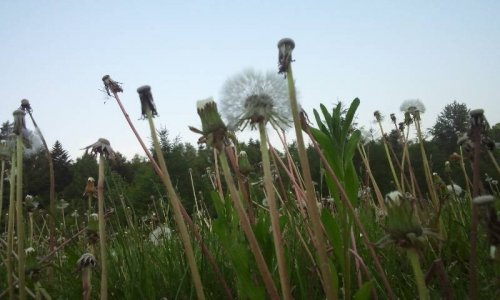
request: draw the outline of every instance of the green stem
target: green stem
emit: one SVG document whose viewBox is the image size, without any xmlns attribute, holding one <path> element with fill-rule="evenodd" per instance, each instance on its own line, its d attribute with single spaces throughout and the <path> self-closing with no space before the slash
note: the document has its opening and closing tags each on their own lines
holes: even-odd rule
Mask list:
<svg viewBox="0 0 500 300">
<path fill-rule="evenodd" d="M 270 272 L 267 266 L 254 233 L 251 227 L 251 225 L 240 198 L 231 174 L 227 157 L 224 151 L 220 151 L 219 156 L 220 164 L 228 187 L 230 191 L 230 195 L 237 213 L 239 217 L 242 228 L 247 238 L 251 250 L 255 258 L 257 266 L 262 277 L 267 291 L 271 299 L 279 299 L 279 295 L 275 286 Z"/>
<path fill-rule="evenodd" d="M 23 145 L 22 136 L 18 134 L 17 139 L 17 161 L 16 192 L 16 197 L 17 225 L 18 247 L 18 271 L 19 299 L 23 300 L 26 299 L 26 292 L 25 285 L 26 287 L 25 272 L 25 256 L 24 233 L 23 206 L 23 195 L 22 191 L 23 185 Z"/>
<path fill-rule="evenodd" d="M 187 228 L 182 215 L 181 208 L 181 203 L 176 193 L 173 185 L 171 181 L 164 157 L 161 149 L 154 124 L 151 110 L 147 109 L 147 116 L 149 123 L 154 147 L 156 152 L 159 165 L 161 169 L 162 176 L 162 180 L 167 190 L 168 198 L 173 209 L 175 221 L 179 230 L 191 273 L 198 299 L 205 299 L 201 278 L 197 267 L 193 249 Z"/>
<path fill-rule="evenodd" d="M 382 138 L 386 155 L 391 171 L 396 187 L 398 191 L 402 191 L 400 183 L 396 174 L 392 160 L 390 153 L 389 154 L 388 142 L 385 137 L 383 128 L 381 124 L 380 120 L 377 120 L 382 136 Z"/>
<path fill-rule="evenodd" d="M 14 246 L 14 235 L 15 213 L 15 189 L 17 173 L 17 157 L 15 152 L 12 153 L 10 176 L 9 175 L 10 191 L 9 203 L 8 224 L 7 251 L 7 265 L 9 296 L 10 300 L 14 299 L 14 274 L 13 259 L 12 254 Z"/>
<path fill-rule="evenodd" d="M 314 235 L 313 237 L 316 241 L 315 245 L 317 249 L 319 262 L 318 263 L 322 278 L 322 284 L 327 299 L 338 299 L 337 291 L 333 290 L 333 277 L 329 265 L 328 256 L 326 250 L 326 246 L 319 214 L 317 207 L 314 189 L 306 150 L 302 133 L 295 88 L 291 63 L 288 67 L 287 74 L 289 94 L 290 101 L 294 124 L 297 141 L 297 147 L 306 189 L 306 194 L 307 198 L 306 205 L 312 225 Z"/>
<path fill-rule="evenodd" d="M 260 142 L 260 148 L 262 159 L 264 174 L 265 189 L 268 202 L 275 248 L 277 258 L 282 294 L 284 299 L 292 299 L 289 278 L 287 270 L 279 222 L 279 214 L 278 212 L 273 183 L 269 153 L 267 147 L 267 136 L 264 122 L 259 122 Z"/>
<path fill-rule="evenodd" d="M 0 224 L 1 222 L 2 217 L 3 199 L 3 193 L 4 187 L 3 189 L 4 178 L 5 166 L 5 162 L 2 158 L 1 164 L 0 183 Z"/>
<path fill-rule="evenodd" d="M 56 247 L 55 232 L 55 217 L 56 213 L 55 190 L 55 178 L 53 161 L 52 156 L 45 139 L 33 116 L 31 111 L 28 109 L 28 113 L 37 132 L 41 139 L 43 145 L 45 149 L 45 154 L 48 162 L 49 170 L 50 189 L 49 192 L 49 225 L 49 245 L 50 251 Z M 52 273 L 51 268 L 48 272 Z M 53 276 L 50 274 L 49 279 Z"/>
<path fill-rule="evenodd" d="M 407 249 L 407 255 L 412 267 L 414 274 L 418 290 L 420 300 L 425 300 L 430 299 L 429 292 L 426 286 L 425 282 L 424 275 L 421 268 L 419 259 L 418 254 L 416 250 L 412 248 L 408 248 L 410 249 Z"/>
<path fill-rule="evenodd" d="M 417 134 L 419 142 L 422 158 L 424 168 L 424 172 L 428 188 L 429 194 L 433 203 L 437 208 L 439 204 L 439 202 L 438 197 L 437 197 L 433 182 L 432 175 L 424 146 L 424 142 L 421 130 L 420 124 L 420 120 L 416 119 L 415 120 L 415 126 L 417 130 Z"/>
<path fill-rule="evenodd" d="M 100 154 L 99 159 L 99 169 L 97 189 L 98 193 L 98 214 L 99 230 L 100 252 L 101 276 L 100 297 L 102 300 L 106 300 L 108 295 L 107 285 L 107 269 L 106 236 L 105 222 L 104 211 L 104 186 L 105 174 L 104 170 L 105 162 L 103 154 Z"/>
</svg>

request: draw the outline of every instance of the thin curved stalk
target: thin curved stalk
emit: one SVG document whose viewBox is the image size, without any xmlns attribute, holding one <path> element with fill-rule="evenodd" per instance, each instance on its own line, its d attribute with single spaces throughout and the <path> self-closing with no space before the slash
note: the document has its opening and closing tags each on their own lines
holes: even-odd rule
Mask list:
<svg viewBox="0 0 500 300">
<path fill-rule="evenodd" d="M 49 170 L 49 179 L 50 183 L 49 196 L 49 223 L 48 221 L 49 229 L 49 249 L 52 250 L 55 246 L 56 243 L 55 238 L 55 218 L 56 212 L 55 189 L 55 175 L 53 161 L 51 153 L 46 141 L 30 110 L 27 111 L 37 132 L 41 139 L 43 145 L 45 149 L 45 154 L 48 162 Z"/>
<path fill-rule="evenodd" d="M 273 236 L 279 271 L 282 294 L 284 299 L 292 299 L 289 279 L 284 252 L 279 221 L 279 216 L 272 179 L 271 167 L 269 153 L 267 146 L 267 136 L 264 122 L 259 122 L 260 144 L 260 148 L 262 159 L 264 174 L 264 179 L 265 187 L 269 208 Z"/>
<path fill-rule="evenodd" d="M 208 248 L 205 244 L 201 235 L 197 227 L 187 213 L 184 207 L 181 205 L 180 207 L 183 218 L 187 222 L 200 246 L 204 256 L 206 257 L 219 282 L 222 286 L 226 295 L 226 299 L 233 299 L 232 293 L 219 268 L 213 256 Z M 123 105 L 120 99 L 116 90 L 112 90 L 113 96 L 117 102 L 128 124 L 142 148 L 144 152 L 151 164 L 156 174 L 164 181 L 163 177 L 165 176 L 160 168 L 158 164 L 154 159 L 149 150 L 138 133 L 130 118 Z"/>
<path fill-rule="evenodd" d="M 230 194 L 232 201 L 240 220 L 240 223 L 249 243 L 250 249 L 255 258 L 258 269 L 261 275 L 268 294 L 271 299 L 279 299 L 279 295 L 273 281 L 271 274 L 263 256 L 247 215 L 245 211 L 237 189 L 231 175 L 227 157 L 224 151 L 220 151 L 218 155 L 225 179 L 230 192 Z"/>
<path fill-rule="evenodd" d="M 388 142 L 385 137 L 383 128 L 380 120 L 378 119 L 377 118 L 377 122 L 379 126 L 382 136 L 383 143 L 386 154 L 387 159 L 390 167 L 391 173 L 392 175 L 398 191 L 402 191 L 400 183 L 396 174 L 394 166 L 392 160 L 389 150 L 388 146 Z"/>
</svg>

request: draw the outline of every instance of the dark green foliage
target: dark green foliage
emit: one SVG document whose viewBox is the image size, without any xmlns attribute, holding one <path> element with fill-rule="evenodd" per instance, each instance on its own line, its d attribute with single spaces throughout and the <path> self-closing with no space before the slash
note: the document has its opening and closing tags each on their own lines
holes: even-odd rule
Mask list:
<svg viewBox="0 0 500 300">
<path fill-rule="evenodd" d="M 453 103 L 446 105 L 438 117 L 436 123 L 430 130 L 433 137 L 432 141 L 439 147 L 441 152 L 445 155 L 449 155 L 457 150 L 457 131 L 462 133 L 467 131 L 470 117 L 469 116 L 469 110 L 466 104 L 455 101 Z"/>
</svg>

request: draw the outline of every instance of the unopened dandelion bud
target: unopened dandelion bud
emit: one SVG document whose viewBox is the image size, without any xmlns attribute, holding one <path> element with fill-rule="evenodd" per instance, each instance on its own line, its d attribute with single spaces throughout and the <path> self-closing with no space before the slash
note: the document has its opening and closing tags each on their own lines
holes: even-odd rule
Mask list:
<svg viewBox="0 0 500 300">
<path fill-rule="evenodd" d="M 246 176 L 246 175 L 250 174 L 253 170 L 253 168 L 250 163 L 248 159 L 247 153 L 245 151 L 241 151 L 238 156 L 238 160 L 240 173 Z"/>
<path fill-rule="evenodd" d="M 376 120 L 377 121 L 379 122 L 383 120 L 383 117 L 381 113 L 379 112 L 381 111 L 375 110 L 373 114 Z"/>
<path fill-rule="evenodd" d="M 482 109 L 474 109 L 476 110 L 471 110 L 469 114 L 470 114 L 471 120 L 471 126 L 482 126 L 484 121 L 485 121 L 484 116 L 484 110 Z"/>
<path fill-rule="evenodd" d="M 475 205 L 488 205 L 494 202 L 494 196 L 490 195 L 484 195 L 480 196 L 474 197 L 473 202 Z"/>
<path fill-rule="evenodd" d="M 202 133 L 207 134 L 212 133 L 221 130 L 225 130 L 226 127 L 218 111 L 217 105 L 212 97 L 205 99 L 197 101 L 197 111 L 200 117 L 202 125 Z"/>
<path fill-rule="evenodd" d="M 156 108 L 151 91 L 151 87 L 149 85 L 145 85 L 138 88 L 137 91 L 139 94 L 140 99 L 141 103 L 141 110 L 143 117 L 147 117 L 147 111 L 151 111 L 152 116 L 157 116 L 158 114 Z"/>
<path fill-rule="evenodd" d="M 282 74 L 287 72 L 290 64 L 293 60 L 292 57 L 292 52 L 295 47 L 295 42 L 290 38 L 284 38 L 279 41 L 277 45 L 279 50 L 279 74 Z"/>
</svg>

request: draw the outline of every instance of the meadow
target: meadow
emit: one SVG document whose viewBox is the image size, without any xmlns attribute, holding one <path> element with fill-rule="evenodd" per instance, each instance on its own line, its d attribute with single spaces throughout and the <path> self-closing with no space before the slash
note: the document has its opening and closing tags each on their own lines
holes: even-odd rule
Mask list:
<svg viewBox="0 0 500 300">
<path fill-rule="evenodd" d="M 270 72 L 245 71 L 224 83 L 221 99 L 208 98 L 198 101 L 192 112 L 200 116 L 200 124 L 186 124 L 199 138 L 199 148 L 169 140 L 167 128 L 157 128 L 159 118 L 150 86 L 137 88 L 143 120 L 150 125 L 150 137 L 140 137 L 119 97 L 124 91 L 119 83 L 107 75 L 102 78 L 105 91 L 124 114 L 124 127 L 129 127 L 144 150 L 144 155 L 127 162 L 105 137 L 86 147 L 71 169 L 71 181 L 61 174 L 61 159 L 65 155 L 59 143 L 50 151 L 34 118 L 34 106 L 26 99 L 14 113 L 14 121 L 2 128 L 0 198 L 0 299 L 411 299 L 498 299 L 500 295 L 500 238 L 498 164 L 499 151 L 495 144 L 497 129 L 490 127 L 483 109 L 463 110 L 460 133 L 434 130 L 433 135 L 444 134 L 441 140 L 428 141 L 420 118 L 426 109 L 419 100 L 402 102 L 400 123 L 396 114 L 389 114 L 394 128 L 383 128 L 383 112 L 374 112 L 374 122 L 381 136 L 376 139 L 356 124 L 356 111 L 361 103 L 359 99 L 329 107 L 322 105 L 312 112 L 303 112 L 297 100 L 292 65 L 293 39 L 281 39 L 278 44 L 279 70 Z M 42 137 L 44 146 L 38 155 L 27 157 L 26 150 L 30 148 L 29 125 Z M 260 139 L 246 143 L 238 141 L 238 131 L 256 130 Z M 270 130 L 276 133 L 282 143 L 275 148 L 269 137 Z"/>
</svg>

